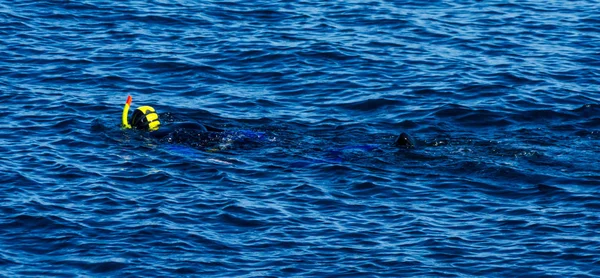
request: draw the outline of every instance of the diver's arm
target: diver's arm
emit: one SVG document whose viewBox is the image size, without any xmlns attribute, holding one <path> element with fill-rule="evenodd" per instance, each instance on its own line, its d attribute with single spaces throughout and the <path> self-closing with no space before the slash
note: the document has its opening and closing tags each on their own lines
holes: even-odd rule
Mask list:
<svg viewBox="0 0 600 278">
<path fill-rule="evenodd" d="M 174 124 L 174 128 L 177 129 L 194 130 L 200 132 L 223 132 L 224 130 L 210 126 L 204 125 L 197 122 L 175 122 L 177 123 L 172 123 Z"/>
<path fill-rule="evenodd" d="M 150 133 L 151 137 L 161 139 L 176 131 L 184 131 L 202 133 L 208 132 L 208 129 L 203 125 L 196 122 L 174 122 L 160 127 L 159 129 Z"/>
<path fill-rule="evenodd" d="M 171 124 L 172 129 L 175 130 L 181 130 L 196 131 L 199 133 L 208 132 L 207 128 L 203 125 L 199 123 L 195 122 L 175 122 Z"/>
<path fill-rule="evenodd" d="M 217 128 L 210 126 L 206 126 L 204 127 L 208 130 L 206 131 L 213 132 L 224 132 L 224 130 L 222 129 Z"/>
<path fill-rule="evenodd" d="M 161 139 L 166 137 L 173 132 L 173 130 L 171 126 L 161 126 L 158 130 L 150 132 L 150 136 L 157 139 Z"/>
</svg>

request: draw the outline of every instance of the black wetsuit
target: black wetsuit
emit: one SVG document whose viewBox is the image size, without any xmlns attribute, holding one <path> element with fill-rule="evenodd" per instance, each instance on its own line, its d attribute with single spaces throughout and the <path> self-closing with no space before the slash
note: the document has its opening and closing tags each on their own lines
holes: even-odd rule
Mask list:
<svg viewBox="0 0 600 278">
<path fill-rule="evenodd" d="M 214 127 L 206 126 L 196 122 L 173 122 L 161 127 L 156 131 L 150 133 L 152 137 L 159 139 L 163 138 L 174 132 L 179 132 L 183 131 L 191 133 L 196 133 L 219 132 L 223 132 L 223 130 Z"/>
<path fill-rule="evenodd" d="M 222 137 L 223 130 L 214 127 L 206 126 L 196 122 L 172 122 L 160 127 L 157 131 L 149 132 L 150 136 L 162 142 L 184 144 L 196 147 L 203 147 L 212 145 L 219 142 Z"/>
<path fill-rule="evenodd" d="M 231 131 L 227 131 L 209 126 L 203 125 L 197 122 L 172 122 L 161 126 L 157 131 L 149 132 L 150 136 L 164 143 L 182 144 L 197 148 L 208 148 L 212 149 L 225 143 L 234 144 L 246 144 L 250 142 L 263 142 L 268 141 L 265 132 L 258 132 L 246 130 Z M 394 146 L 408 148 L 415 148 L 415 141 L 409 134 L 403 133 L 394 141 Z M 332 150 L 331 153 L 354 149 L 358 149 L 368 151 L 379 148 L 379 145 L 353 145 Z"/>
</svg>

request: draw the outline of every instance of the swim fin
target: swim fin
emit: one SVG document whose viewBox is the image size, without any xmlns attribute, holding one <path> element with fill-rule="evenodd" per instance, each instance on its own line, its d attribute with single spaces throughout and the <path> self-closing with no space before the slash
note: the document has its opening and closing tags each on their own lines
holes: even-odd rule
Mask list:
<svg viewBox="0 0 600 278">
<path fill-rule="evenodd" d="M 400 134 L 394 143 L 394 146 L 408 148 L 413 148 L 416 146 L 414 138 L 406 133 L 405 134 L 404 132 Z"/>
</svg>

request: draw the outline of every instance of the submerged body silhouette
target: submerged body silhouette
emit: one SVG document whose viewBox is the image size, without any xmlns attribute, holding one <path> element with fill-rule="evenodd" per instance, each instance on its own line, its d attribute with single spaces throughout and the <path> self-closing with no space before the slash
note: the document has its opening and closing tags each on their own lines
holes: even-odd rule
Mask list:
<svg viewBox="0 0 600 278">
<path fill-rule="evenodd" d="M 164 125 L 161 124 L 158 113 L 150 106 L 143 106 L 136 109 L 131 118 L 128 118 L 128 112 L 132 97 L 128 96 L 122 115 L 122 127 L 128 129 L 134 129 L 142 131 L 147 131 L 148 136 L 162 143 L 178 144 L 208 151 L 217 151 L 226 149 L 235 146 L 242 146 L 270 141 L 267 133 L 248 130 L 226 130 L 202 124 L 198 122 L 186 121 L 179 122 L 173 120 L 168 122 Z M 383 145 L 371 144 L 365 145 L 351 145 L 329 149 L 325 155 L 326 159 L 322 161 L 318 160 L 313 162 L 319 162 L 336 163 L 341 162 L 343 152 L 351 150 L 367 151 L 368 152 L 384 147 Z M 391 145 L 398 148 L 415 148 L 415 140 L 409 135 L 405 133 L 401 133 Z"/>
</svg>

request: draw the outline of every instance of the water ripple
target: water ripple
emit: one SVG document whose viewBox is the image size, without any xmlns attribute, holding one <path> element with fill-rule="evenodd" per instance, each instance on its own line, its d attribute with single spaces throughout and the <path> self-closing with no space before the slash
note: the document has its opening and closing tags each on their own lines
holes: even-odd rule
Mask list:
<svg viewBox="0 0 600 278">
<path fill-rule="evenodd" d="M 600 125 L 598 87 L 600 78 L 598 2 L 592 1 L 451 2 L 403 3 L 395 1 L 295 2 L 183 1 L 30 1 L 0 2 L 0 119 L 0 201 L 0 245 L 0 275 L 5 276 L 276 276 L 556 276 L 600 276 L 598 231 Z M 162 124 L 193 120 L 232 132 L 229 136 L 208 140 L 155 140 L 146 134 L 118 128 L 125 96 L 133 95 L 134 105 L 152 105 L 160 113 Z M 414 136 L 416 148 L 396 148 L 392 144 L 401 131 Z M 259 142 L 245 136 L 257 131 L 266 139 Z"/>
</svg>

